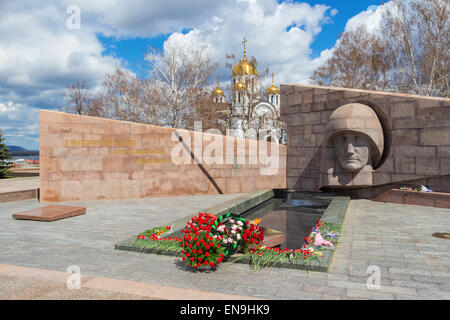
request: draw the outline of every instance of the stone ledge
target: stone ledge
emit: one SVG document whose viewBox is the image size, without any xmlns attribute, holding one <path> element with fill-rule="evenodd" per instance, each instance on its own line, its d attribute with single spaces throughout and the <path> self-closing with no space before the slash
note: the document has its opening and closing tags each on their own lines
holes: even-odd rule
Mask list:
<svg viewBox="0 0 450 320">
<path fill-rule="evenodd" d="M 344 220 L 346 212 L 347 207 L 350 200 L 350 197 L 342 196 L 335 196 L 327 208 L 322 216 L 322 220 L 325 222 L 342 224 Z"/>
<path fill-rule="evenodd" d="M 403 190 L 395 189 L 391 189 L 372 199 L 373 201 L 394 203 L 406 205 L 414 205 L 427 206 L 441 208 L 446 208 L 450 209 L 450 193 L 432 192 L 426 192 Z"/>
<path fill-rule="evenodd" d="M 39 188 L 37 189 L 24 190 L 8 192 L 0 193 L 0 203 L 7 202 L 17 201 L 21 200 L 36 199 L 39 197 Z"/>
</svg>

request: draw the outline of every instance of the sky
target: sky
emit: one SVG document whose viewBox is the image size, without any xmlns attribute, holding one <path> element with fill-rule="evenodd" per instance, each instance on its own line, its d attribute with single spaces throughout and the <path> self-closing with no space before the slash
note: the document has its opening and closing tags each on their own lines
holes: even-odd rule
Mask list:
<svg viewBox="0 0 450 320">
<path fill-rule="evenodd" d="M 119 68 L 127 69 L 140 76 L 145 65 L 144 54 L 149 46 L 162 50 L 170 42 L 204 47 L 220 66 L 210 81 L 219 76 L 222 84 L 230 80 L 229 70 L 225 68 L 225 55 L 232 52 L 238 59 L 242 57 L 242 38 L 247 38 L 247 55 L 256 57 L 260 69 L 268 68 L 275 73 L 275 82 L 278 86 L 283 83 L 308 83 L 313 71 L 330 57 L 340 33 L 353 28 L 359 24 L 364 24 L 370 29 L 376 28 L 382 7 L 379 0 L 305 0 L 301 1 L 261 0 L 130 0 L 125 2 L 120 0 L 22 0 L 10 1 L 0 0 L 0 126 L 7 145 L 16 145 L 31 150 L 39 149 L 39 109 L 63 110 L 65 104 L 63 94 L 67 86 L 78 80 L 84 80 L 90 92 L 99 92 L 105 75 Z"/>
</svg>

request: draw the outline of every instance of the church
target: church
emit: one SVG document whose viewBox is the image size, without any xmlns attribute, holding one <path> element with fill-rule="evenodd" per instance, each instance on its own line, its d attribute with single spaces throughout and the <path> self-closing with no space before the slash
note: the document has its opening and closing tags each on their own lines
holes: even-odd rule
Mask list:
<svg viewBox="0 0 450 320">
<path fill-rule="evenodd" d="M 282 142 L 285 134 L 284 125 L 280 119 L 280 90 L 274 83 L 274 75 L 272 72 L 272 84 L 266 90 L 262 90 L 260 82 L 261 78 L 256 67 L 247 59 L 246 52 L 246 44 L 247 40 L 244 37 L 243 46 L 244 44 L 243 58 L 232 68 L 230 88 L 231 90 L 230 99 L 227 101 L 224 91 L 220 87 L 218 78 L 216 87 L 212 93 L 212 98 L 214 102 L 226 105 L 229 118 L 229 126 L 233 131 L 233 136 L 252 138 L 250 135 L 256 132 L 257 136 L 253 138 L 261 138 L 261 134 L 265 135 L 270 133 L 270 136 L 263 138 L 269 140 Z"/>
</svg>

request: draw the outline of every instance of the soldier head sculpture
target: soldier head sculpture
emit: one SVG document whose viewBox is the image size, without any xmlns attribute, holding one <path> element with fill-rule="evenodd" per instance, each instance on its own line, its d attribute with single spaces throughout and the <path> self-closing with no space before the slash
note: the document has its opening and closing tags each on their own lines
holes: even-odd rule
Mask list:
<svg viewBox="0 0 450 320">
<path fill-rule="evenodd" d="M 373 184 L 372 176 L 373 168 L 376 167 L 380 160 L 384 149 L 384 139 L 382 126 L 374 110 L 365 105 L 357 103 L 352 103 L 340 107 L 332 113 L 327 123 L 325 131 L 324 142 L 322 146 L 320 180 L 320 188 L 346 188 L 370 186 Z"/>
</svg>

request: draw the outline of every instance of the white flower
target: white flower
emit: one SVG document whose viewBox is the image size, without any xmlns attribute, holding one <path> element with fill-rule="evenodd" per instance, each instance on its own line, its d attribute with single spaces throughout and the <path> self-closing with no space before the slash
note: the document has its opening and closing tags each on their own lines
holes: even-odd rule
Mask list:
<svg viewBox="0 0 450 320">
<path fill-rule="evenodd" d="M 241 227 L 243 224 L 244 223 L 240 220 L 238 220 L 237 222 Z"/>
<path fill-rule="evenodd" d="M 233 223 L 236 221 L 234 219 L 230 219 L 230 222 Z"/>
<path fill-rule="evenodd" d="M 232 235 L 233 234 L 236 234 L 236 230 L 232 229 L 234 230 L 231 230 Z"/>
<path fill-rule="evenodd" d="M 236 237 L 238 241 L 239 240 L 241 239 L 241 236 L 239 232 Z"/>
<path fill-rule="evenodd" d="M 225 228 L 225 225 L 220 225 L 217 229 L 218 231 L 223 232 Z"/>
<path fill-rule="evenodd" d="M 227 239 L 223 239 L 223 243 L 227 244 L 226 243 L 228 242 Z"/>
<path fill-rule="evenodd" d="M 230 236 L 228 239 L 228 243 L 232 243 L 233 241 L 233 240 Z"/>
</svg>

